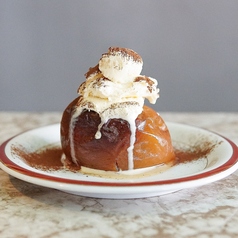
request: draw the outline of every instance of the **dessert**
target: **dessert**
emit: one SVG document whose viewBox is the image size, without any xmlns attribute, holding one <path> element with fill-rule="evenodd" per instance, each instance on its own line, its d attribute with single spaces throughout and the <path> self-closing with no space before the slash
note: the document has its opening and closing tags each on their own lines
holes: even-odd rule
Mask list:
<svg viewBox="0 0 238 238">
<path fill-rule="evenodd" d="M 134 51 L 126 48 L 110 47 L 107 53 L 103 54 L 97 65 L 89 69 L 85 75 L 86 79 L 80 86 L 78 90 L 79 96 L 70 103 L 64 111 L 61 122 L 61 142 L 64 155 L 62 160 L 65 165 L 73 165 L 80 168 L 82 166 L 94 169 L 109 171 L 129 170 L 148 167 L 170 162 L 175 160 L 175 156 L 168 128 L 162 118 L 152 109 L 144 105 L 144 100 L 148 99 L 150 103 L 154 104 L 159 96 L 156 80 L 150 77 L 140 75 L 143 64 L 142 58 Z"/>
</svg>

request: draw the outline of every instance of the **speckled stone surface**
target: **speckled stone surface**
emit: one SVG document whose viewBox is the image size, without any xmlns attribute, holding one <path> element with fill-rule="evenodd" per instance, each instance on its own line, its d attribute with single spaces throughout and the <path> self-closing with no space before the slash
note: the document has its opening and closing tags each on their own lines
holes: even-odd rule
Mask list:
<svg viewBox="0 0 238 238">
<path fill-rule="evenodd" d="M 158 237 L 170 238 L 179 237 L 194 237 L 205 238 L 212 237 L 219 238 L 238 237 L 238 171 L 224 179 L 211 184 L 196 188 L 183 190 L 170 194 L 157 197 L 142 199 L 116 200 L 89 198 L 73 195 L 27 183 L 13 177 L 0 170 L 0 237 L 7 238 L 15 237 L 26 238 L 38 237 L 43 238 L 80 237 Z M 223 135 L 238 144 L 238 113 L 161 113 L 162 117 L 167 121 L 180 122 L 205 128 Z M 60 121 L 60 113 L 2 113 L 0 115 L 0 144 L 10 137 L 26 130 Z"/>
</svg>

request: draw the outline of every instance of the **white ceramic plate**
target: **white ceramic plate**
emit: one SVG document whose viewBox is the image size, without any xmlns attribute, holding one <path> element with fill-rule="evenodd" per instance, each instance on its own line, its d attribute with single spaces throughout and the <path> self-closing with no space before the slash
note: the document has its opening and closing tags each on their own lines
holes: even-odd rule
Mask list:
<svg viewBox="0 0 238 238">
<path fill-rule="evenodd" d="M 101 198 L 113 198 L 117 199 L 136 198 L 155 196 L 161 195 L 177 191 L 183 189 L 204 185 L 224 178 L 234 172 L 238 167 L 238 149 L 236 145 L 228 139 L 204 129 L 186 125 L 174 123 L 167 123 L 171 134 L 172 140 L 174 145 L 187 148 L 208 142 L 215 144 L 214 149 L 204 158 L 185 163 L 181 163 L 172 167 L 165 171 L 156 173 L 150 176 L 135 177 L 131 176 L 125 176 L 122 180 L 115 177 L 95 176 L 62 170 L 56 171 L 42 171 L 31 167 L 24 162 L 19 156 L 15 156 L 12 152 L 12 146 L 20 145 L 30 151 L 35 151 L 40 148 L 53 144 L 58 144 L 60 147 L 60 128 L 59 124 L 50 125 L 25 132 L 14 137 L 3 143 L 0 148 L 0 167 L 9 174 L 24 181 L 78 195 Z M 154 167 L 146 170 L 138 170 L 134 172 L 138 174 L 145 173 L 158 169 Z"/>
</svg>

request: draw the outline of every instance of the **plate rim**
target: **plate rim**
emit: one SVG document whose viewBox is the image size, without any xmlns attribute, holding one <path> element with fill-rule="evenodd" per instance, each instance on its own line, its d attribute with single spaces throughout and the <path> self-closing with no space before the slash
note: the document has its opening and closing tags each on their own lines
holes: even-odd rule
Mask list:
<svg viewBox="0 0 238 238">
<path fill-rule="evenodd" d="M 56 184 L 63 184 L 80 186 L 87 186 L 94 187 L 92 186 L 101 187 L 136 187 L 159 186 L 165 186 L 177 184 L 186 183 L 203 179 L 210 178 L 216 175 L 229 170 L 233 168 L 233 171 L 226 176 L 238 169 L 238 148 L 236 144 L 229 139 L 215 132 L 199 127 L 182 123 L 172 122 L 166 122 L 166 124 L 181 126 L 189 127 L 205 131 L 214 134 L 228 142 L 232 149 L 232 153 L 229 159 L 223 164 L 215 168 L 205 172 L 193 175 L 189 175 L 184 177 L 179 178 L 162 180 L 152 181 L 137 182 L 135 181 L 131 182 L 113 181 L 92 181 L 63 178 L 52 176 L 48 174 L 43 174 L 28 170 L 18 165 L 16 166 L 8 157 L 5 152 L 6 147 L 10 141 L 18 136 L 33 130 L 41 129 L 58 125 L 60 123 L 56 123 L 27 130 L 17 134 L 17 135 L 11 137 L 1 144 L 0 149 L 0 167 L 7 173 L 19 178 L 23 180 L 32 183 L 28 179 L 24 179 L 24 177 L 38 179 L 44 181 L 52 182 Z M 18 176 L 15 176 L 17 172 Z M 47 186 L 48 185 L 42 185 Z"/>
</svg>

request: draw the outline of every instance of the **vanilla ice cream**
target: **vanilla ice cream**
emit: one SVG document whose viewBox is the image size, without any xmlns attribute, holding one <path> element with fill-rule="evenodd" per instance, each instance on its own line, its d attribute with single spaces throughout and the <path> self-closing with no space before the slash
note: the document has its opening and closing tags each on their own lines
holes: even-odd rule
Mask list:
<svg viewBox="0 0 238 238">
<path fill-rule="evenodd" d="M 142 112 L 145 99 L 148 99 L 150 103 L 154 104 L 159 96 L 159 90 L 157 87 L 157 81 L 154 79 L 140 74 L 142 70 L 143 62 L 141 57 L 135 52 L 129 49 L 116 47 L 110 47 L 107 53 L 103 54 L 97 65 L 89 70 L 85 75 L 86 81 L 81 84 L 78 90 L 80 97 L 75 110 L 71 123 L 71 136 L 73 139 L 73 131 L 74 119 L 84 110 L 92 110 L 97 112 L 101 118 L 101 122 L 95 135 L 96 140 L 101 138 L 100 128 L 110 119 L 117 118 L 125 120 L 129 123 L 131 132 L 130 146 L 128 149 L 128 155 L 129 169 L 133 169 L 133 149 L 135 141 L 136 126 L 135 121 L 138 116 Z M 72 157 L 74 157 L 74 149 L 72 144 Z"/>
</svg>

